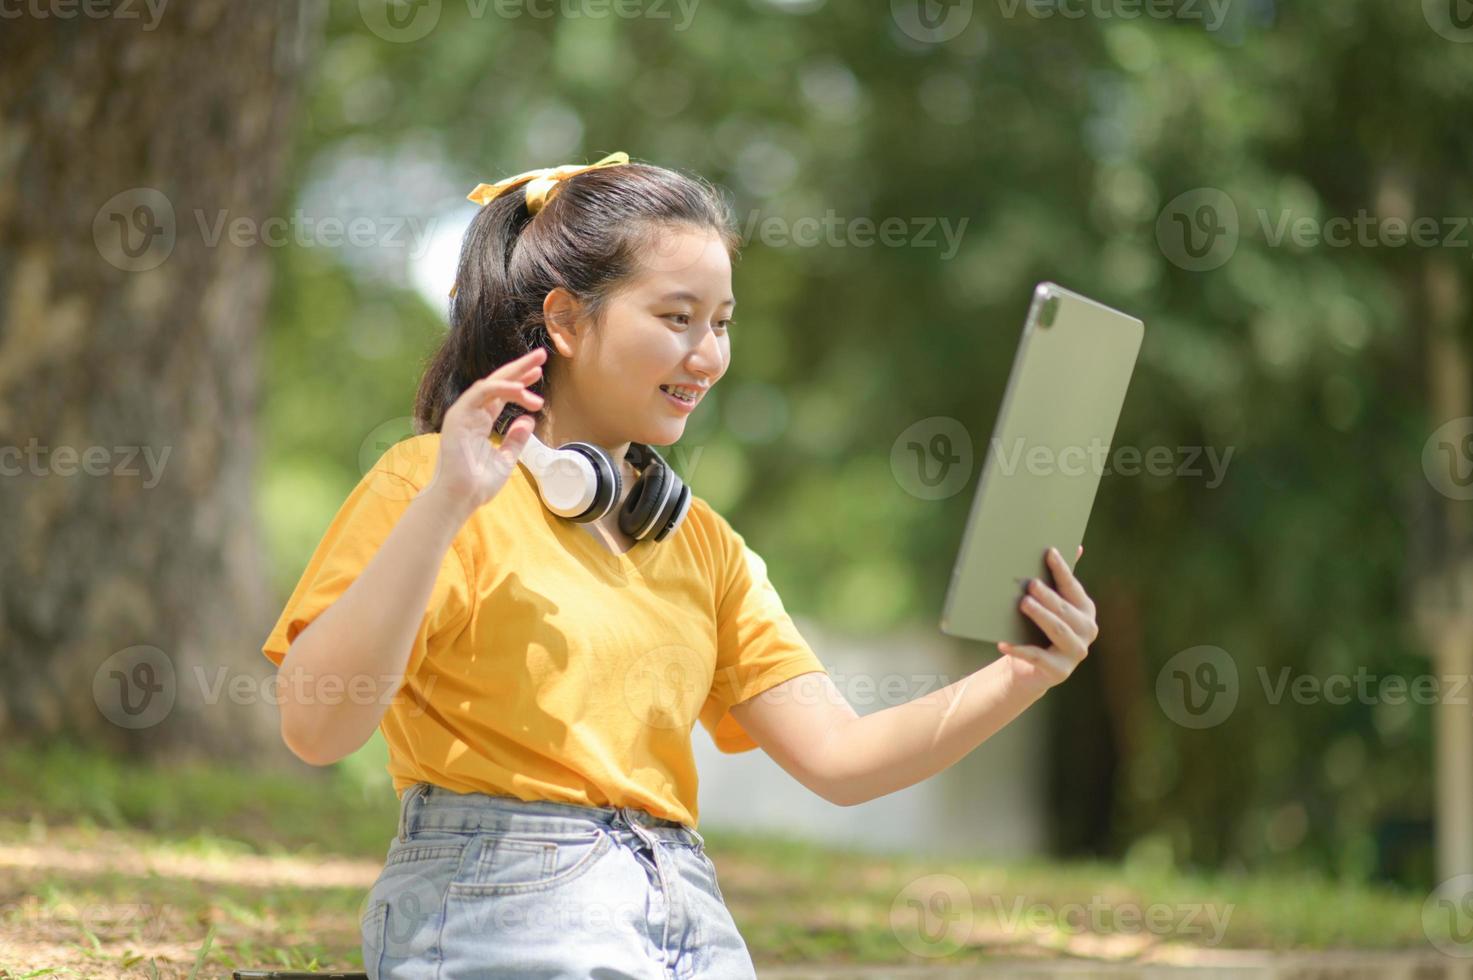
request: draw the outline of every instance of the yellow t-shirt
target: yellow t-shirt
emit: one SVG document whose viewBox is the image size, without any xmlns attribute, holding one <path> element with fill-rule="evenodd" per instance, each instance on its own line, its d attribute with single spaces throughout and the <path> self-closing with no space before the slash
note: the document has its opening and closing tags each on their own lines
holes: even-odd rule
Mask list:
<svg viewBox="0 0 1473 980">
<path fill-rule="evenodd" d="M 447 550 L 409 658 L 404 684 L 381 720 L 396 794 L 421 780 L 459 792 L 480 792 L 593 806 L 634 806 L 693 827 L 698 823 L 697 784 L 690 737 L 697 717 L 722 753 L 746 752 L 758 746 L 727 711 L 732 706 L 797 675 L 826 669 L 795 627 L 767 576 L 764 562 L 722 516 L 694 494 L 682 526 L 662 541 L 643 540 L 618 556 L 588 531 L 547 511 L 526 468 L 518 464 L 503 489 L 465 523 Z M 262 650 L 278 666 L 298 634 L 346 589 L 372 558 L 412 498 L 434 475 L 440 434 L 427 432 L 393 445 L 356 486 L 332 520 Z"/>
</svg>

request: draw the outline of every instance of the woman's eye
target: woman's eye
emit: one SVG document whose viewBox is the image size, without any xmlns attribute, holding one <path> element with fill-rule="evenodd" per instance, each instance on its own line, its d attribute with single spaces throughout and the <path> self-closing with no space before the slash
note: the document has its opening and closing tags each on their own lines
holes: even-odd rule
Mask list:
<svg viewBox="0 0 1473 980">
<path fill-rule="evenodd" d="M 678 320 L 684 325 L 688 325 L 690 314 L 676 313 L 663 315 L 667 318 Z M 724 330 L 731 326 L 735 321 L 731 319 L 726 319 L 716 323 L 720 328 Z"/>
</svg>

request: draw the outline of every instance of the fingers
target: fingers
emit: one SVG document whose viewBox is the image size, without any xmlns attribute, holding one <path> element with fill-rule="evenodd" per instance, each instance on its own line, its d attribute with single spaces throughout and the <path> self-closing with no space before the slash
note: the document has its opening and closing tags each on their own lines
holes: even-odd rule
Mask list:
<svg viewBox="0 0 1473 980">
<path fill-rule="evenodd" d="M 514 459 L 518 458 L 528 441 L 535 427 L 532 417 L 528 415 L 523 415 L 516 418 L 508 427 L 498 447 L 501 452 L 509 455 Z"/>
<path fill-rule="evenodd" d="M 469 386 L 464 393 L 479 392 L 498 381 L 512 381 L 528 384 L 534 383 L 542 371 L 542 366 L 547 354 L 546 348 L 539 347 L 495 369 Z"/>
<path fill-rule="evenodd" d="M 1045 559 L 1053 572 L 1061 595 L 1091 618 L 1095 615 L 1095 605 L 1056 548 L 1049 548 Z"/>
<path fill-rule="evenodd" d="M 492 373 L 503 372 L 509 374 L 520 371 L 528 367 L 535 365 L 539 366 L 545 362 L 547 354 L 547 348 L 538 346 L 534 348 L 521 356 L 501 366 Z"/>
<path fill-rule="evenodd" d="M 1038 579 L 1030 579 L 1027 592 L 1067 624 L 1071 630 L 1083 640 L 1087 646 L 1098 636 L 1097 626 L 1092 617 L 1079 608 L 1069 603 L 1053 589 Z"/>
<path fill-rule="evenodd" d="M 510 400 L 522 405 L 530 411 L 539 411 L 544 403 L 543 397 L 531 391 L 521 382 L 516 380 L 486 377 L 467 390 L 464 396 L 472 407 L 483 408 L 494 417 L 498 416 L 503 405 Z"/>
<path fill-rule="evenodd" d="M 1082 659 L 1088 650 L 1082 639 L 1070 628 L 1066 622 L 1031 595 L 1022 599 L 1022 611 L 1040 627 L 1056 649 L 1069 655 L 1075 660 Z"/>
<path fill-rule="evenodd" d="M 521 364 L 531 354 L 496 369 L 472 384 L 465 390 L 474 391 L 501 381 L 510 381 L 531 384 L 541 375 L 543 369 L 541 363 Z"/>
</svg>

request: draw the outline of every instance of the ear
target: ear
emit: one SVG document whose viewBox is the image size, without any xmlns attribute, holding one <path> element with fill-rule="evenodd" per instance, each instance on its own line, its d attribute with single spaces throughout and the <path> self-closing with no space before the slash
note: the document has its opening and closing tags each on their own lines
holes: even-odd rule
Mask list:
<svg viewBox="0 0 1473 980">
<path fill-rule="evenodd" d="M 579 326 L 581 314 L 581 305 L 571 293 L 562 287 L 554 287 L 544 299 L 543 308 L 544 320 L 550 341 L 558 354 L 563 357 L 572 357 L 582 336 Z"/>
</svg>

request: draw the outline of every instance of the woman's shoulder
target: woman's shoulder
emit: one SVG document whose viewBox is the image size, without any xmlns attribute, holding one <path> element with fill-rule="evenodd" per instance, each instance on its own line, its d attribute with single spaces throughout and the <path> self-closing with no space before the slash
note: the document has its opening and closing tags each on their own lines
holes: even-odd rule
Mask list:
<svg viewBox="0 0 1473 980">
<path fill-rule="evenodd" d="M 371 466 L 365 476 L 386 473 L 404 480 L 417 490 L 422 489 L 428 484 L 433 476 L 438 457 L 440 433 L 430 432 L 405 438 L 388 447 Z"/>
<path fill-rule="evenodd" d="M 689 506 L 685 520 L 706 535 L 721 534 L 727 525 L 725 519 L 703 498 L 692 492 Z"/>
<path fill-rule="evenodd" d="M 730 551 L 734 546 L 740 547 L 740 539 L 729 521 L 706 500 L 693 492 L 684 523 L 689 526 L 689 533 L 696 544 L 719 559 Z"/>
</svg>

